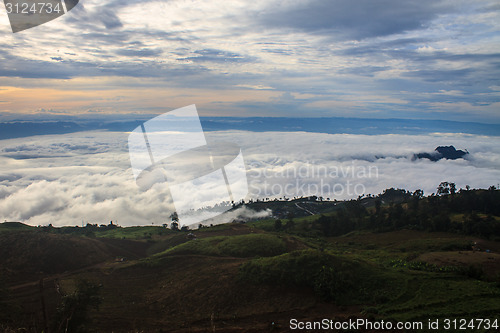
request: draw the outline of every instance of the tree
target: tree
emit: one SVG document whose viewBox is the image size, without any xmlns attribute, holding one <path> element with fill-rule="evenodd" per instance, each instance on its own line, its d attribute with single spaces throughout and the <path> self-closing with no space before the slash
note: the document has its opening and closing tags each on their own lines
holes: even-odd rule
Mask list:
<svg viewBox="0 0 500 333">
<path fill-rule="evenodd" d="M 441 182 L 438 187 L 437 190 L 437 194 L 440 195 L 446 195 L 450 194 L 454 195 L 456 192 L 456 187 L 455 183 L 445 182 Z"/>
<path fill-rule="evenodd" d="M 80 280 L 77 285 L 76 289 L 73 293 L 63 296 L 61 303 L 57 311 L 57 319 L 55 323 L 55 332 L 85 332 L 87 329 L 86 325 L 89 321 L 88 314 L 89 310 L 93 308 L 97 310 L 102 300 L 100 296 L 99 297 L 100 286 L 86 280 Z"/>
<path fill-rule="evenodd" d="M 8 291 L 5 287 L 1 280 L 0 283 L 0 322 L 8 322 L 9 312 L 11 309 L 11 307 L 6 300 L 7 300 Z"/>
<path fill-rule="evenodd" d="M 179 221 L 178 214 L 175 212 L 174 212 L 170 215 L 171 221 L 172 219 L 171 225 L 171 229 L 174 230 L 179 230 Z"/>
<path fill-rule="evenodd" d="M 417 211 L 418 211 L 420 201 L 423 196 L 424 192 L 420 189 L 419 189 L 415 191 L 414 191 L 412 195 L 411 206 L 412 210 Z"/>
<path fill-rule="evenodd" d="M 293 219 L 289 219 L 286 223 L 285 225 L 285 229 L 288 230 L 292 230 L 294 228 L 295 224 L 294 220 Z"/>
<path fill-rule="evenodd" d="M 432 221 L 432 231 L 446 231 L 449 229 L 451 222 L 447 214 L 443 213 L 440 214 L 435 216 L 434 216 L 431 221 Z"/>
<path fill-rule="evenodd" d="M 414 190 L 413 197 L 417 197 L 416 198 L 420 199 L 422 198 L 424 193 L 423 190 L 419 189 L 418 188 L 415 192 Z"/>
<path fill-rule="evenodd" d="M 173 230 L 177 230 L 175 231 L 179 230 L 179 223 L 175 221 L 174 220 L 171 224 L 171 229 Z"/>
<path fill-rule="evenodd" d="M 282 228 L 282 221 L 280 219 L 276 219 L 278 220 L 275 220 L 274 224 L 274 228 L 276 231 L 280 231 Z"/>
<path fill-rule="evenodd" d="M 454 195 L 456 192 L 456 187 L 455 183 L 449 183 L 450 193 L 452 195 Z"/>
<path fill-rule="evenodd" d="M 322 214 L 318 220 L 317 220 L 320 226 L 321 232 L 322 230 L 323 235 L 328 237 L 331 236 L 332 232 L 331 231 L 332 218 L 330 217 L 328 217 Z"/>
<path fill-rule="evenodd" d="M 381 206 L 381 200 L 379 199 L 378 198 L 375 202 L 375 212 L 377 216 L 380 212 Z"/>
</svg>

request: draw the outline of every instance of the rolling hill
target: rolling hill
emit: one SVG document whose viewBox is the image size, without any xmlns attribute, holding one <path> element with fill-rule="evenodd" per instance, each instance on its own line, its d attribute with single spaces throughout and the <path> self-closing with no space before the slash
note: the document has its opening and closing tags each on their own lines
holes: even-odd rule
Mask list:
<svg viewBox="0 0 500 333">
<path fill-rule="evenodd" d="M 281 211 L 279 216 L 289 216 L 278 223 L 277 218 L 219 225 L 187 231 L 178 231 L 157 227 L 134 227 L 130 228 L 90 226 L 92 234 L 83 228 L 36 228 L 14 223 L 0 224 L 0 310 L 0 328 L 7 332 L 66 331 L 113 332 L 245 332 L 290 331 L 290 321 L 311 322 L 327 319 L 339 322 L 355 318 L 377 321 L 426 323 L 431 320 L 488 318 L 500 321 L 500 243 L 496 232 L 500 217 L 489 212 L 487 206 L 472 213 L 458 213 L 453 203 L 466 197 L 497 196 L 499 192 L 490 188 L 490 192 L 460 193 L 434 198 L 417 198 L 405 192 L 386 192 L 383 196 L 356 200 L 352 202 L 323 202 L 317 199 L 249 203 L 255 210 L 257 206 Z M 448 222 L 427 218 L 425 211 L 434 207 Z M 485 236 L 483 223 L 494 231 Z M 474 223 L 470 229 L 457 226 Z M 348 226 L 337 230 L 338 222 Z M 410 215 L 423 222 L 417 225 Z M 442 230 L 441 221 L 448 229 Z"/>
</svg>

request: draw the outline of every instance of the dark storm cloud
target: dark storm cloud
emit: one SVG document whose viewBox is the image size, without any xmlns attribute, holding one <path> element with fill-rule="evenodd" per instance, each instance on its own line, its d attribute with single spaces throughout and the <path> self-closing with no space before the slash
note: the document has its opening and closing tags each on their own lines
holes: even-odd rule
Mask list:
<svg viewBox="0 0 500 333">
<path fill-rule="evenodd" d="M 500 11 L 500 3 L 495 4 L 489 5 L 479 10 L 481 12 L 491 12 Z"/>
<path fill-rule="evenodd" d="M 154 57 L 158 56 L 162 54 L 162 50 L 158 49 L 153 49 L 144 48 L 140 49 L 126 49 L 119 50 L 115 53 L 123 56 L 136 57 Z"/>
<path fill-rule="evenodd" d="M 435 59 L 451 61 L 469 61 L 477 63 L 478 62 L 486 62 L 484 61 L 494 62 L 498 65 L 500 61 L 500 53 L 480 54 L 482 53 L 468 54 L 454 54 L 446 52 L 435 52 L 432 57 Z M 427 59 L 422 59 L 425 60 Z"/>
<path fill-rule="evenodd" d="M 203 75 L 209 75 L 211 71 L 201 66 L 193 67 L 177 67 L 163 66 L 162 64 L 153 62 L 142 62 L 140 67 L 135 63 L 130 62 L 121 64 L 107 63 L 100 66 L 98 76 L 125 76 L 141 78 L 149 77 L 153 78 L 162 77 L 167 77 L 171 80 L 173 78 L 179 79 L 181 78 L 186 80 L 193 76 L 195 77 Z"/>
<path fill-rule="evenodd" d="M 48 61 L 24 59 L 13 55 L 7 51 L 0 51 L 0 77 L 40 78 L 61 79 L 67 79 L 85 73 L 88 75 L 96 75 L 97 71 L 94 66 L 94 64 L 83 62 L 67 61 L 60 57 L 51 57 L 46 60 Z"/>
<path fill-rule="evenodd" d="M 384 66 L 362 66 L 358 67 L 353 67 L 340 70 L 339 71 L 340 74 L 351 74 L 360 76 L 373 77 L 376 73 L 390 69 L 390 67 Z"/>
<path fill-rule="evenodd" d="M 69 79 L 82 76 L 92 77 L 107 76 L 113 76 L 143 78 L 165 78 L 171 86 L 208 87 L 224 89 L 228 85 L 247 84 L 255 81 L 259 82 L 263 79 L 260 75 L 249 73 L 223 73 L 205 66 L 201 63 L 247 62 L 251 60 L 235 53 L 225 52 L 215 50 L 199 52 L 200 56 L 195 58 L 189 66 L 182 61 L 175 64 L 164 64 L 161 60 L 157 61 L 152 57 L 162 57 L 162 51 L 158 49 L 129 49 L 119 50 L 115 54 L 100 50 L 89 49 L 84 52 L 97 54 L 102 60 L 98 63 L 78 61 L 56 57 L 49 57 L 46 61 L 25 59 L 14 56 L 7 51 L 0 51 L 0 77 L 5 77 L 63 79 Z M 117 55 L 127 57 L 129 61 L 102 61 L 106 59 L 113 59 Z"/>
<path fill-rule="evenodd" d="M 101 11 L 99 17 L 100 20 L 104 25 L 107 29 L 121 28 L 123 25 L 119 18 L 116 15 L 113 10 L 106 9 L 106 10 Z"/>
<path fill-rule="evenodd" d="M 116 44 L 120 44 L 128 41 L 129 37 L 126 33 L 115 31 L 112 32 L 108 31 L 95 31 L 88 33 L 81 33 L 81 38 L 84 40 L 90 40 L 94 46 L 111 46 Z"/>
<path fill-rule="evenodd" d="M 73 9 L 70 17 L 64 18 L 67 25 L 77 25 L 81 31 L 90 30 L 94 30 L 99 26 L 109 30 L 117 29 L 123 27 L 123 24 L 116 14 L 117 6 L 106 4 L 100 6 L 90 10 L 86 7 L 84 2 L 80 1 L 78 6 Z"/>
<path fill-rule="evenodd" d="M 430 82 L 452 82 L 465 80 L 473 71 L 470 69 L 462 69 L 458 70 L 421 70 L 409 72 L 403 75 L 409 77 L 417 77 Z"/>
<path fill-rule="evenodd" d="M 249 62 L 254 60 L 254 58 L 248 57 L 243 56 L 239 54 L 222 50 L 212 49 L 204 49 L 202 50 L 198 50 L 193 52 L 197 55 L 189 57 L 181 58 L 177 60 L 187 60 L 195 62 L 214 62 L 218 63 L 231 62 Z"/>
<path fill-rule="evenodd" d="M 426 44 L 430 40 L 420 39 L 403 39 L 394 41 L 368 43 L 360 46 L 347 48 L 338 52 L 343 56 L 369 57 L 374 60 L 378 58 L 383 58 L 401 59 L 410 62 L 414 62 L 421 66 L 425 64 L 427 67 L 437 61 L 460 62 L 468 62 L 471 67 L 487 66 L 491 65 L 497 69 L 499 68 L 498 64 L 500 60 L 500 53 L 455 53 L 447 51 L 439 51 L 419 52 L 418 48 Z"/>
<path fill-rule="evenodd" d="M 446 52 L 438 52 L 427 55 L 407 55 L 406 58 L 409 61 L 413 60 L 419 68 L 423 68 L 423 63 L 430 69 L 422 69 L 404 74 L 405 77 L 418 77 L 429 82 L 453 82 L 457 87 L 462 86 L 484 86 L 484 88 L 498 83 L 498 79 L 500 64 L 499 62 L 500 58 L 500 54 L 453 54 Z M 444 62 L 450 64 L 457 63 L 461 68 L 459 69 L 444 70 L 439 69 L 439 64 Z"/>
<path fill-rule="evenodd" d="M 452 7 L 443 1 L 429 0 L 416 1 L 382 0 L 375 1 L 369 0 L 360 0 L 356 1 L 344 0 L 325 1 L 321 0 L 311 0 L 302 2 L 294 6 L 282 8 L 278 6 L 273 7 L 259 16 L 259 21 L 266 26 L 280 28 L 284 27 L 311 32 L 317 32 L 327 34 L 332 34 L 332 37 L 340 39 L 355 39 L 359 40 L 372 37 L 392 35 L 422 28 L 441 13 L 452 11 Z"/>
<path fill-rule="evenodd" d="M 417 45 L 424 45 L 430 41 L 429 39 L 419 38 L 401 38 L 398 39 L 380 42 L 374 42 L 366 43 L 352 47 L 348 47 L 339 51 L 339 54 L 345 56 L 370 56 L 376 54 L 380 54 L 388 52 L 395 52 L 402 49 L 405 50 L 409 48 L 413 47 L 412 54 Z"/>
<path fill-rule="evenodd" d="M 19 68 L 8 66 L 4 66 L 0 65 L 0 77 L 9 77 L 32 78 L 40 78 L 63 79 L 68 79 L 72 77 L 75 73 L 70 70 L 64 70 L 59 66 L 55 67 L 46 62 L 30 61 L 23 61 L 23 67 Z M 43 64 L 44 68 L 39 68 L 40 64 Z"/>
<path fill-rule="evenodd" d="M 339 55 L 350 57 L 364 58 L 373 62 L 384 63 L 392 59 L 405 62 L 406 70 L 402 72 L 401 78 L 417 78 L 430 83 L 452 83 L 461 87 L 473 84 L 484 88 L 495 83 L 498 79 L 498 71 L 500 67 L 500 53 L 472 53 L 437 50 L 425 50 L 425 46 L 433 41 L 426 39 L 412 39 L 399 39 L 394 41 L 374 42 L 367 42 L 355 47 L 352 47 L 339 51 Z M 384 66 L 361 66 L 347 68 L 339 71 L 340 73 L 367 76 L 371 76 L 381 70 L 388 70 L 392 67 Z M 442 64 L 446 64 L 445 69 Z"/>
</svg>

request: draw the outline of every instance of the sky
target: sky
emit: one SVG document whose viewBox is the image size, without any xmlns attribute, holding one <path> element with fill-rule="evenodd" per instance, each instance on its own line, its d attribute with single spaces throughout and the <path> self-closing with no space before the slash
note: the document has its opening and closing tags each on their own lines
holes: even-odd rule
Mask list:
<svg viewBox="0 0 500 333">
<path fill-rule="evenodd" d="M 390 0 L 252 0 L 217 1 L 172 0 L 166 1 L 136 0 L 82 0 L 75 8 L 62 17 L 37 27 L 13 34 L 4 7 L 0 4 L 0 121 L 28 118 L 45 119 L 68 116 L 86 118 L 111 116 L 123 118 L 162 113 L 195 103 L 201 116 L 324 117 L 332 116 L 368 118 L 437 119 L 500 124 L 500 5 L 497 0 L 428 0 L 412 1 Z"/>
</svg>

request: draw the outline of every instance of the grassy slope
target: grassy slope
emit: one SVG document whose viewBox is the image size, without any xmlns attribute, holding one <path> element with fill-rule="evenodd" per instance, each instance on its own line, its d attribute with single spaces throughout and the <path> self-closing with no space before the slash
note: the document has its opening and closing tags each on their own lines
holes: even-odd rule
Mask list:
<svg viewBox="0 0 500 333">
<path fill-rule="evenodd" d="M 445 265 L 466 265 L 457 259 L 472 255 L 472 251 L 465 250 L 472 240 L 488 245 L 494 252 L 500 252 L 498 243 L 455 234 L 403 230 L 385 233 L 355 232 L 342 236 L 325 239 L 305 238 L 267 231 L 272 229 L 274 221 L 259 221 L 248 225 L 230 224 L 195 231 L 197 240 L 188 240 L 185 233 L 146 228 L 124 228 L 97 233 L 95 239 L 69 236 L 16 233 L 17 237 L 36 240 L 43 239 L 50 244 L 63 244 L 67 242 L 77 249 L 91 248 L 103 254 L 101 264 L 84 270 L 76 270 L 57 277 L 63 292 L 70 292 L 78 279 L 86 278 L 102 285 L 103 302 L 99 312 L 93 312 L 94 325 L 104 331 L 126 332 L 143 330 L 150 331 L 203 331 L 212 330 L 233 332 L 240 328 L 258 331 L 269 330 L 271 321 L 282 327 L 287 327 L 289 318 L 310 319 L 360 317 L 401 320 L 426 320 L 430 318 L 492 318 L 500 312 L 500 288 L 494 283 L 468 277 L 458 272 L 440 272 L 420 271 L 392 265 L 393 260 L 420 261 L 441 259 Z M 320 272 L 323 266 L 330 264 L 342 274 L 354 271 L 350 284 L 343 285 L 347 290 L 333 300 L 324 300 L 324 288 L 318 291 L 314 282 L 322 282 Z M 28 311 L 39 311 L 37 285 L 22 285 L 33 280 L 28 274 L 13 287 L 10 299 L 16 302 L 30 304 Z M 56 306 L 58 298 L 55 288 L 55 278 L 45 274 L 48 303 Z M 143 254 L 125 262 L 114 262 L 117 248 Z M 68 253 L 73 258 L 86 257 L 86 249 Z M 484 261 L 497 270 L 500 264 L 496 257 Z M 295 224 L 309 223 L 312 217 L 296 218 Z M 70 246 L 51 246 L 52 251 L 63 250 L 67 253 Z M 290 282 L 289 276 L 300 276 L 300 281 Z M 138 242 L 126 241 L 121 238 L 138 238 Z M 295 260 L 306 252 L 305 261 Z M 242 267 L 252 267 L 252 274 L 245 271 Z"/>
<path fill-rule="evenodd" d="M 400 320 L 426 320 L 430 318 L 448 318 L 452 317 L 463 318 L 493 317 L 500 312 L 500 290 L 498 283 L 482 281 L 465 276 L 459 273 L 431 272 L 414 270 L 403 267 L 394 267 L 390 264 L 393 259 L 421 260 L 420 256 L 427 254 L 437 254 L 444 255 L 448 253 L 464 257 L 469 255 L 473 252 L 462 250 L 470 243 L 471 237 L 444 233 L 431 233 L 418 231 L 403 230 L 385 233 L 353 233 L 340 237 L 331 238 L 329 242 L 339 256 L 349 258 L 356 258 L 370 263 L 379 269 L 383 269 L 387 280 L 391 281 L 391 289 L 387 295 L 381 289 L 380 301 L 365 308 L 365 312 L 376 317 Z M 496 269 L 500 269 L 500 261 L 496 261 Z M 455 251 L 443 251 L 443 250 L 455 249 Z"/>
</svg>

